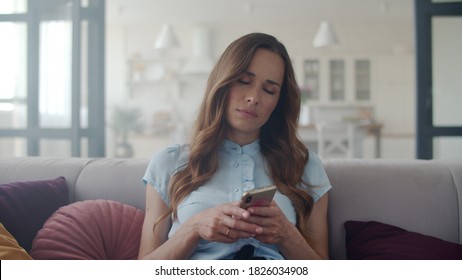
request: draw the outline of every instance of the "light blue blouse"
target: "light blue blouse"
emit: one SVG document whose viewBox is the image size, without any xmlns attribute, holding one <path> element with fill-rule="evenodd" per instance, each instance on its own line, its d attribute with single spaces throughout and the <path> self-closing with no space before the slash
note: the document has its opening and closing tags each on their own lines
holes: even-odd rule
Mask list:
<svg viewBox="0 0 462 280">
<path fill-rule="evenodd" d="M 194 191 L 182 201 L 178 208 L 178 220 L 174 221 L 168 235 L 169 237 L 173 236 L 179 227 L 188 219 L 199 212 L 217 205 L 234 201 L 238 201 L 245 191 L 273 184 L 266 167 L 264 158 L 260 151 L 259 140 L 242 147 L 226 139 L 219 150 L 219 170 L 208 182 Z M 189 149 L 187 145 L 177 145 L 166 148 L 153 156 L 143 178 L 144 184 L 151 183 L 167 205 L 171 205 L 167 196 L 170 177 L 187 165 Z M 234 243 L 224 243 L 201 240 L 190 259 L 231 259 L 236 251 L 246 244 L 252 244 L 256 249 L 255 255 L 271 259 L 283 259 L 276 245 L 262 243 L 253 238 L 241 239 Z M 310 151 L 309 161 L 305 168 L 303 179 L 313 187 L 300 186 L 310 194 L 315 202 L 321 197 L 332 187 L 327 176 L 320 159 L 314 152 Z M 291 223 L 296 224 L 296 213 L 290 199 L 276 191 L 274 199 L 275 201 Z"/>
</svg>

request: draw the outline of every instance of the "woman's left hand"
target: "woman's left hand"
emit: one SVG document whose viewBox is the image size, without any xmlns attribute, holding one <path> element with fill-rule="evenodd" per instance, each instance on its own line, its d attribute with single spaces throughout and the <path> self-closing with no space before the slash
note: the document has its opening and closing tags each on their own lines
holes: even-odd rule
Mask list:
<svg viewBox="0 0 462 280">
<path fill-rule="evenodd" d="M 267 243 L 277 244 L 281 243 L 284 239 L 287 232 L 288 227 L 295 227 L 287 219 L 282 211 L 274 201 L 272 201 L 271 205 L 267 207 L 251 207 L 247 209 L 251 216 L 247 220 L 247 222 L 253 223 L 261 227 L 256 230 L 257 236 L 253 237 L 262 242 Z"/>
</svg>

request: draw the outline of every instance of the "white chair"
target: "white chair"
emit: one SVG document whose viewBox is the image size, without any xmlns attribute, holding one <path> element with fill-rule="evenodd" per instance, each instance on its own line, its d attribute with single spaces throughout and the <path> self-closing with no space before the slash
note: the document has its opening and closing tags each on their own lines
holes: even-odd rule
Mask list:
<svg viewBox="0 0 462 280">
<path fill-rule="evenodd" d="M 346 122 L 323 122 L 316 124 L 318 153 L 321 158 L 351 158 L 359 156 L 360 152 L 357 148 L 357 139 L 356 135 L 357 127 L 354 123 Z"/>
</svg>

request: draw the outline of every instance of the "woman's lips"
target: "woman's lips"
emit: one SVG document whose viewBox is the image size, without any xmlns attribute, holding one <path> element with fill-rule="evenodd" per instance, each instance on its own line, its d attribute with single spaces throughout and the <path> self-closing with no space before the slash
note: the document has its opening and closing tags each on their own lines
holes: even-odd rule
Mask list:
<svg viewBox="0 0 462 280">
<path fill-rule="evenodd" d="M 257 118 L 258 116 L 256 112 L 252 110 L 246 109 L 237 109 L 238 112 L 242 115 L 248 118 Z"/>
</svg>

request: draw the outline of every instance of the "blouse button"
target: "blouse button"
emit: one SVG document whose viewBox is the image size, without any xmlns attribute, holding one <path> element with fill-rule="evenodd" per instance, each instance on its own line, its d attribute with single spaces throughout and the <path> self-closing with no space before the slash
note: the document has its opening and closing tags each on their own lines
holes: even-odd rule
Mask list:
<svg viewBox="0 0 462 280">
<path fill-rule="evenodd" d="M 233 164 L 233 165 L 235 168 L 239 167 L 239 162 L 235 161 Z"/>
</svg>

